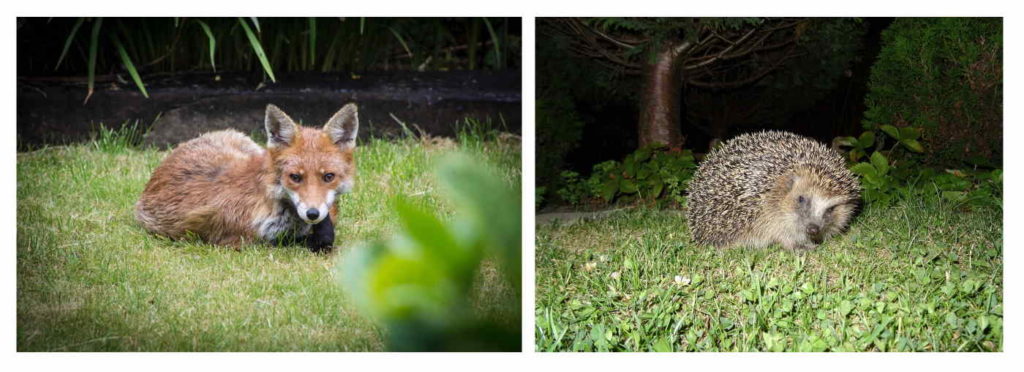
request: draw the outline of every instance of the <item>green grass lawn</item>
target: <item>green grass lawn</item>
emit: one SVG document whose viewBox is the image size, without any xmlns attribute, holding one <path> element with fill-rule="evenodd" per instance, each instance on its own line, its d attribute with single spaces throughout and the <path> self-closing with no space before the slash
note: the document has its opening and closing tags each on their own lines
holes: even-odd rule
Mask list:
<svg viewBox="0 0 1024 372">
<path fill-rule="evenodd" d="M 780 248 L 720 250 L 693 246 L 681 211 L 638 208 L 616 212 L 601 218 L 571 224 L 559 222 L 538 225 L 536 250 L 536 350 L 545 351 L 1000 351 L 1003 347 L 1003 304 L 1002 209 L 965 209 L 927 194 L 884 208 L 867 208 L 853 223 L 849 232 L 804 255 Z"/>
<path fill-rule="evenodd" d="M 193 242 L 171 241 L 147 234 L 134 220 L 132 209 L 151 173 L 167 152 L 126 147 L 124 137 L 106 134 L 90 144 L 46 148 L 17 155 L 17 350 L 22 351 L 343 351 L 381 350 L 384 346 L 383 328 L 357 313 L 331 275 L 334 258 L 312 253 L 301 247 L 246 246 L 240 251 Z M 361 143 L 356 155 L 359 171 L 353 193 L 340 198 L 335 255 L 362 240 L 388 236 L 398 227 L 390 202 L 393 195 L 403 194 L 448 214 L 451 208 L 437 196 L 432 171 L 438 157 L 458 149 L 497 168 L 503 178 L 518 191 L 520 183 L 520 144 L 516 137 L 468 130 L 456 139 L 400 140 L 393 141 L 373 140 Z M 474 307 L 518 326 L 520 305 L 509 300 L 515 296 L 495 271 L 493 263 L 485 263 L 474 290 Z"/>
</svg>

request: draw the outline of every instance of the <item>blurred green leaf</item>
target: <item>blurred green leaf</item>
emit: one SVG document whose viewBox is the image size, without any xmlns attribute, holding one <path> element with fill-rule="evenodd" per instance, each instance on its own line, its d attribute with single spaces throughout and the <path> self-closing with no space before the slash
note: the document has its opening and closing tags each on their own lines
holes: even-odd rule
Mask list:
<svg viewBox="0 0 1024 372">
<path fill-rule="evenodd" d="M 518 291 L 520 287 L 521 231 L 521 214 L 520 195 L 514 191 L 494 172 L 464 155 L 454 154 L 443 158 L 438 169 L 438 180 L 448 199 L 452 200 L 455 206 L 457 216 L 471 227 L 472 238 L 485 242 L 484 246 L 500 258 L 511 283 Z"/>
<path fill-rule="evenodd" d="M 420 260 L 390 255 L 380 257 L 369 277 L 369 287 L 373 309 L 385 318 L 426 320 L 432 322 L 444 321 L 451 317 L 452 305 L 461 302 L 460 295 L 463 283 L 458 283 L 444 271 L 444 266 L 426 265 Z"/>
<path fill-rule="evenodd" d="M 514 289 L 515 301 L 520 297 L 520 200 L 503 179 L 487 167 L 463 155 L 450 155 L 441 159 L 436 176 L 444 196 L 451 201 L 455 212 L 448 221 L 402 197 L 397 197 L 393 204 L 399 220 L 400 232 L 389 240 L 367 243 L 353 248 L 339 257 L 335 270 L 339 282 L 354 299 L 363 311 L 388 326 L 388 347 L 393 350 L 510 350 L 519 346 L 520 330 L 503 326 L 477 314 L 470 304 L 471 289 L 485 254 L 495 258 L 499 262 L 508 285 Z"/>
<path fill-rule="evenodd" d="M 415 246 L 422 248 L 423 252 L 416 252 L 423 258 L 433 261 L 439 265 L 455 268 L 461 267 L 477 257 L 472 256 L 471 251 L 461 250 L 459 245 L 443 222 L 433 215 L 422 209 L 417 207 L 404 198 L 398 197 L 394 202 L 399 221 L 403 229 L 411 239 L 415 242 Z"/>
</svg>

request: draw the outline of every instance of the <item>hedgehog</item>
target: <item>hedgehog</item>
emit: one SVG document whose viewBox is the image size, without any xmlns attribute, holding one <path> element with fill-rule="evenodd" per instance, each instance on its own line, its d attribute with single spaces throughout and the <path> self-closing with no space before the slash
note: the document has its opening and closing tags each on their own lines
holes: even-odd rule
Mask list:
<svg viewBox="0 0 1024 372">
<path fill-rule="evenodd" d="M 701 245 L 719 247 L 765 247 L 776 243 L 788 249 L 800 251 L 812 249 L 830 237 L 840 233 L 845 229 L 860 200 L 860 186 L 856 178 L 846 167 L 843 158 L 835 151 L 812 139 L 784 131 L 767 131 L 740 135 L 724 143 L 706 156 L 691 180 L 688 189 L 689 198 L 686 213 L 694 242 Z"/>
</svg>

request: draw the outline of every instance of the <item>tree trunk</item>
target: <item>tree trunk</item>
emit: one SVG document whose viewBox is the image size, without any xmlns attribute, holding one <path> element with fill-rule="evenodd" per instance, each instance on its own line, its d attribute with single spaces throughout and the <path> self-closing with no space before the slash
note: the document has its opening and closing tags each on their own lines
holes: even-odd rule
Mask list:
<svg viewBox="0 0 1024 372">
<path fill-rule="evenodd" d="M 680 129 L 680 105 L 682 82 L 679 62 L 684 51 L 692 45 L 688 42 L 679 44 L 670 44 L 658 53 L 654 62 L 646 66 L 643 76 L 644 82 L 641 93 L 639 128 L 639 147 L 657 143 L 662 143 L 674 148 L 682 147 L 685 141 Z"/>
</svg>

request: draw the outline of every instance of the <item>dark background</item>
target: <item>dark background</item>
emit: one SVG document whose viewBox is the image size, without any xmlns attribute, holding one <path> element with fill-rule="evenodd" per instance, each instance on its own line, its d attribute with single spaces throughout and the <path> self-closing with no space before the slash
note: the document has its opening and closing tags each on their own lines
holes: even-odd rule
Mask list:
<svg viewBox="0 0 1024 372">
<path fill-rule="evenodd" d="M 926 151 L 919 160 L 935 167 L 1000 166 L 1002 161 L 1001 18 L 538 18 L 537 61 L 538 121 L 537 186 L 553 191 L 564 187 L 561 171 L 573 171 L 586 178 L 596 163 L 622 159 L 645 145 L 640 133 L 649 120 L 643 116 L 652 101 L 650 75 L 664 47 L 683 42 L 698 43 L 705 38 L 738 42 L 749 31 L 765 32 L 764 49 L 712 64 L 713 68 L 682 69 L 674 78 L 672 103 L 679 108 L 673 125 L 683 140 L 661 139 L 671 149 L 693 150 L 699 160 L 714 140 L 725 140 L 741 133 L 770 129 L 785 130 L 808 136 L 830 145 L 839 137 L 854 136 L 888 125 L 921 128 Z M 679 65 L 695 64 L 728 48 L 727 42 L 680 60 Z M 889 146 L 881 136 L 877 145 Z M 764 29 L 779 28 L 770 36 Z M 552 194 L 546 200 L 558 202 Z"/>
<path fill-rule="evenodd" d="M 17 23 L 18 79 L 17 128 L 19 150 L 87 140 L 102 126 L 117 128 L 135 123 L 148 129 L 145 144 L 169 146 L 210 130 L 233 128 L 255 133 L 261 131 L 263 108 L 272 102 L 306 125 L 319 125 L 346 102 L 358 102 L 363 129 L 360 136 L 392 136 L 404 134 L 406 126 L 415 133 L 451 136 L 469 117 L 513 133 L 521 128 L 521 21 L 515 18 L 164 18 L 19 18 Z M 265 55 L 270 71 L 263 65 L 245 28 L 252 32 Z M 131 72 L 134 67 L 149 97 L 143 94 Z M 215 43 L 212 62 L 209 45 L 212 37 Z"/>
<path fill-rule="evenodd" d="M 759 121 L 755 119 L 749 121 L 731 123 L 727 137 L 763 128 L 783 128 L 827 142 L 836 136 L 859 134 L 864 110 L 864 101 L 870 68 L 880 50 L 881 32 L 892 23 L 893 18 L 869 18 L 864 20 L 862 32 L 857 38 L 858 46 L 854 47 L 854 55 L 830 89 L 824 92 L 811 104 L 788 113 L 779 121 Z M 577 112 L 585 124 L 578 147 L 566 155 L 565 168 L 587 173 L 592 165 L 603 161 L 620 159 L 637 149 L 637 119 L 639 115 L 639 107 L 628 95 L 624 97 L 606 96 L 595 94 L 575 101 Z M 724 115 L 731 110 L 740 110 L 745 100 L 757 100 L 756 96 L 744 96 L 743 87 L 725 94 L 705 89 L 684 87 L 685 95 L 698 96 L 719 106 Z M 698 152 L 705 152 L 712 136 L 707 128 L 685 121 L 680 127 L 686 138 L 686 147 Z M 696 110 L 703 102 L 690 103 L 685 98 L 681 100 L 682 110 Z M 561 56 L 538 56 L 538 58 L 562 58 L 577 60 L 574 56 L 565 55 Z M 624 89 L 639 89 L 633 86 Z M 542 39 L 537 42 L 551 42 Z M 740 100 L 732 97 L 745 97 Z"/>
</svg>

